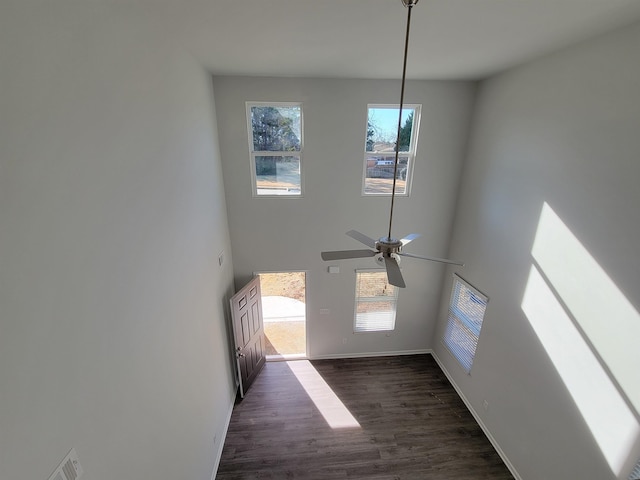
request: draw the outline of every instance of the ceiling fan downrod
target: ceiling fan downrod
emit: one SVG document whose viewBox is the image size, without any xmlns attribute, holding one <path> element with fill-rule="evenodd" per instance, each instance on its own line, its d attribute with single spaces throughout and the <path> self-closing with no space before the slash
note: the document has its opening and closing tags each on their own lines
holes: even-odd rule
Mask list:
<svg viewBox="0 0 640 480">
<path fill-rule="evenodd" d="M 392 230 L 393 212 L 394 207 L 396 186 L 398 165 L 399 161 L 400 136 L 402 125 L 402 114 L 404 103 L 404 99 L 406 76 L 406 71 L 408 51 L 412 8 L 417 4 L 419 0 L 401 0 L 404 6 L 407 7 L 407 18 L 404 51 L 400 99 L 395 150 L 395 155 L 392 190 L 389 225 L 387 240 L 392 241 L 393 239 L 391 235 Z"/>
<path fill-rule="evenodd" d="M 394 163 L 390 214 L 388 235 L 377 240 L 355 230 L 347 231 L 346 235 L 369 247 L 368 249 L 333 251 L 321 251 L 321 257 L 325 261 L 374 257 L 379 264 L 384 264 L 386 270 L 388 283 L 400 288 L 406 287 L 399 265 L 400 257 L 409 257 L 447 264 L 462 265 L 464 263 L 442 258 L 417 255 L 402 251 L 404 246 L 421 235 L 413 233 L 398 239 L 392 237 L 392 226 L 400 147 L 400 135 L 402 127 L 402 112 L 404 105 L 404 99 L 406 76 L 406 70 L 412 7 L 417 4 L 419 0 L 401 0 L 404 6 L 408 8 L 403 64 L 402 79 Z"/>
</svg>

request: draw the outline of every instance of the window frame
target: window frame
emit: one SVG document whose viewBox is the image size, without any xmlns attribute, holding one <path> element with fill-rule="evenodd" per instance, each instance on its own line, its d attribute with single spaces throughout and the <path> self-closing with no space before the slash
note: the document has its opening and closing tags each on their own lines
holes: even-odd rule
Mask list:
<svg viewBox="0 0 640 480">
<path fill-rule="evenodd" d="M 409 197 L 411 192 L 411 188 L 415 161 L 417 154 L 417 148 L 421 117 L 422 104 L 403 104 L 403 111 L 408 110 L 413 110 L 414 112 L 410 142 L 408 152 L 399 152 L 399 159 L 404 156 L 408 157 L 407 164 L 407 169 L 405 179 L 405 189 L 403 193 L 398 192 L 397 186 L 395 195 Z M 370 197 L 392 196 L 392 192 L 367 192 L 367 169 L 368 157 L 375 155 L 385 156 L 395 161 L 395 149 L 391 152 L 368 152 L 366 149 L 369 120 L 369 113 L 370 109 L 399 109 L 400 104 L 384 104 L 375 103 L 367 105 L 365 126 L 363 166 L 361 196 Z M 397 135 L 397 121 L 396 119 L 393 135 Z"/>
<path fill-rule="evenodd" d="M 390 332 L 395 330 L 395 326 L 397 315 L 397 309 L 399 288 L 388 283 L 386 269 L 371 268 L 373 269 L 356 269 L 355 296 L 353 330 L 354 334 L 384 332 Z M 391 301 L 393 309 L 392 310 L 392 317 L 390 321 L 390 328 L 379 328 L 375 329 L 367 328 L 362 328 L 358 329 L 358 307 L 360 303 L 372 303 L 378 301 Z M 384 275 L 388 287 L 393 288 L 393 296 L 387 296 L 359 297 L 359 274 L 380 273 Z"/>
<path fill-rule="evenodd" d="M 489 297 L 456 273 L 454 273 L 449 303 L 447 311 L 447 318 L 445 328 L 441 341 L 456 360 L 460 366 L 466 373 L 470 375 L 473 366 L 482 329 L 486 315 L 486 312 L 489 301 Z M 459 302 L 457 301 L 460 297 L 459 290 L 462 288 L 469 290 L 471 296 L 476 297 L 480 302 L 484 304 L 484 309 L 478 326 L 468 318 L 458 306 Z M 473 351 L 471 351 L 456 341 L 458 337 L 452 334 L 454 328 L 466 335 L 464 340 L 473 342 Z"/>
<path fill-rule="evenodd" d="M 287 102 L 251 101 L 247 101 L 245 104 L 247 128 L 247 135 L 249 150 L 250 168 L 252 187 L 252 198 L 302 198 L 304 195 L 304 185 L 303 164 L 302 160 L 304 147 L 304 124 L 303 103 L 295 101 Z M 251 116 L 251 111 L 252 107 L 267 107 L 265 106 L 278 107 L 299 107 L 300 111 L 300 151 L 262 151 L 254 150 L 253 131 Z M 278 157 L 297 157 L 299 166 L 300 190 L 300 194 L 289 194 L 283 193 L 277 194 L 259 194 L 258 191 L 256 167 L 256 158 L 261 156 Z"/>
</svg>

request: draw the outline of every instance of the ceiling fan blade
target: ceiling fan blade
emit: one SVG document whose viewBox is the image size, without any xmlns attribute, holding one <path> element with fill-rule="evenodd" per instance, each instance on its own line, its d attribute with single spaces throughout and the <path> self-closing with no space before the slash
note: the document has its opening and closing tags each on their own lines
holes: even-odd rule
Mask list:
<svg viewBox="0 0 640 480">
<path fill-rule="evenodd" d="M 365 245 L 369 246 L 371 248 L 376 248 L 376 244 L 375 240 L 371 238 L 366 235 L 359 232 L 355 230 L 351 230 L 345 233 L 347 235 L 356 240 L 357 240 Z"/>
<path fill-rule="evenodd" d="M 348 259 L 357 258 L 372 257 L 378 253 L 376 251 L 368 250 L 355 250 L 335 251 L 321 252 L 322 259 L 326 261 Z"/>
<path fill-rule="evenodd" d="M 462 262 L 446 259 L 425 256 L 421 256 L 405 252 L 400 252 L 399 255 L 408 257 L 421 259 L 431 261 L 455 265 L 464 266 L 464 263 Z"/>
<path fill-rule="evenodd" d="M 413 240 L 421 236 L 422 235 L 418 234 L 412 233 L 414 234 L 409 234 L 405 236 L 405 237 L 401 239 L 403 246 L 407 244 Z"/>
<path fill-rule="evenodd" d="M 387 272 L 387 276 L 389 284 L 402 288 L 406 288 L 406 285 L 403 278 L 398 264 L 396 260 L 392 257 L 383 256 Z"/>
</svg>

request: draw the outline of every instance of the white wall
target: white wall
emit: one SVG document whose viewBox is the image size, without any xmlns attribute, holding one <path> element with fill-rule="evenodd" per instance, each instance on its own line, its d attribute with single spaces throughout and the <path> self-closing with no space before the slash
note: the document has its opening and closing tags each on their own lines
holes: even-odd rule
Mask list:
<svg viewBox="0 0 640 480">
<path fill-rule="evenodd" d="M 226 300 L 232 288 L 232 266 L 210 76 L 187 54 L 164 44 L 162 32 L 144 21 L 148 17 L 127 2 L 3 2 L 0 17 L 0 226 L 0 478 L 16 480 L 46 479 L 71 447 L 76 448 L 87 479 L 210 479 L 235 391 L 227 345 Z M 219 269 L 216 256 L 224 249 L 228 263 Z"/>
<path fill-rule="evenodd" d="M 222 119 L 219 129 L 237 288 L 248 280 L 254 271 L 307 270 L 307 309 L 309 353 L 311 357 L 420 350 L 428 348 L 437 313 L 443 268 L 440 264 L 408 259 L 401 264 L 408 287 L 400 292 L 396 329 L 390 334 L 353 334 L 355 268 L 376 268 L 373 259 L 349 260 L 329 263 L 321 261 L 320 252 L 324 250 L 358 249 L 360 244 L 343 234 L 353 228 L 377 239 L 387 233 L 390 198 L 362 197 L 361 189 L 367 108 L 368 103 L 399 103 L 399 81 L 226 77 L 213 77 L 218 119 Z M 412 232 L 423 234 L 407 250 L 421 255 L 446 256 L 475 84 L 460 82 L 408 82 L 405 102 L 422 104 L 422 120 L 411 197 L 397 197 L 392 234 L 399 236 Z M 303 103 L 304 127 L 303 173 L 305 190 L 303 198 L 252 198 L 245 101 L 298 101 Z M 327 267 L 332 264 L 340 265 L 340 274 L 328 274 Z M 319 315 L 319 309 L 330 309 L 330 315 Z"/>
<path fill-rule="evenodd" d="M 640 255 L 640 189 L 640 134 L 640 61 L 640 25 L 633 26 L 558 53 L 484 82 L 479 93 L 450 254 L 467 261 L 460 274 L 491 297 L 471 376 L 465 375 L 440 341 L 446 317 L 443 304 L 434 345 L 439 359 L 523 479 L 625 479 L 640 454 L 639 430 L 640 380 L 637 371 L 637 341 L 640 330 Z M 447 277 L 442 299 L 448 301 L 450 281 Z M 484 398 L 490 403 L 487 411 L 482 408 Z"/>
</svg>

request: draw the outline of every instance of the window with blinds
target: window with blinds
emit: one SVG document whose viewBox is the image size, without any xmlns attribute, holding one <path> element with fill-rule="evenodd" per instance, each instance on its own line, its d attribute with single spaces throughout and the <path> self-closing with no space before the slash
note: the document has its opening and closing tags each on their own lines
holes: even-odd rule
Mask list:
<svg viewBox="0 0 640 480">
<path fill-rule="evenodd" d="M 354 332 L 390 331 L 395 329 L 395 323 L 398 289 L 388 283 L 385 270 L 356 270 L 356 294 L 355 311 Z"/>
<path fill-rule="evenodd" d="M 445 344 L 468 374 L 471 370 L 482 325 L 488 301 L 488 297 L 475 288 L 455 273 L 449 307 L 447 324 L 443 340 Z"/>
<path fill-rule="evenodd" d="M 640 480 L 640 459 L 639 459 L 632 472 L 630 475 L 628 480 Z"/>
</svg>

